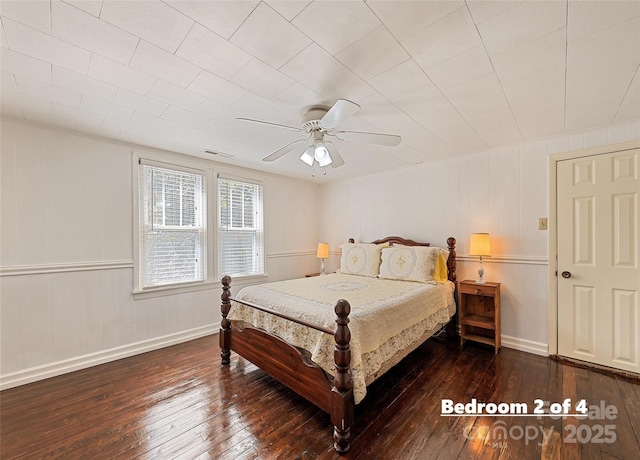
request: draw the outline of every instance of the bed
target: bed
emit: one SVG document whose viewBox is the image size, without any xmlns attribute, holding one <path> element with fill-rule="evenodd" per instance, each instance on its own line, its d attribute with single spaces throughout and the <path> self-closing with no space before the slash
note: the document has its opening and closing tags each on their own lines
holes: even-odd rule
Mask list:
<svg viewBox="0 0 640 460">
<path fill-rule="evenodd" d="M 222 278 L 220 346 L 223 366 L 230 363 L 231 350 L 253 363 L 280 382 L 330 414 L 333 426 L 334 449 L 342 454 L 350 449 L 350 430 L 354 421 L 355 405 L 365 397 L 367 386 L 434 334 L 446 326 L 449 334 L 455 335 L 455 313 L 456 263 L 455 238 L 448 238 L 446 250 L 399 237 L 388 237 L 368 243 L 356 243 L 352 240 L 342 246 L 341 265 L 338 273 L 245 287 L 233 298 L 230 293 L 231 277 Z"/>
</svg>

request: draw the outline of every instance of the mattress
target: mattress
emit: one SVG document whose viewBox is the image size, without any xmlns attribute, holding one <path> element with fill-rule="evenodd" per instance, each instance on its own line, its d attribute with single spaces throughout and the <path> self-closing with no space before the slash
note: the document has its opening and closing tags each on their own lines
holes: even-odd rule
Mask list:
<svg viewBox="0 0 640 460">
<path fill-rule="evenodd" d="M 355 402 L 359 403 L 366 394 L 366 386 L 405 356 L 441 325 L 446 323 L 455 312 L 454 283 L 431 284 L 336 273 L 327 275 L 251 286 L 241 289 L 235 298 L 281 312 L 307 322 L 335 330 L 335 304 L 340 299 L 346 299 L 351 305 L 349 329 L 351 333 L 351 373 Z M 330 375 L 334 375 L 334 340 L 333 336 L 246 306 L 233 301 L 229 319 L 244 321 L 278 336 L 290 344 L 310 352 L 312 360 Z"/>
</svg>

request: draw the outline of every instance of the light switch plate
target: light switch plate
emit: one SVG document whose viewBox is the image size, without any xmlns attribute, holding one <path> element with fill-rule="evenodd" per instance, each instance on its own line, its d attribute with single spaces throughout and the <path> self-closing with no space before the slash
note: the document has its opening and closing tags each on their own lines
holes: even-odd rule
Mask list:
<svg viewBox="0 0 640 460">
<path fill-rule="evenodd" d="M 538 229 L 541 230 L 547 230 L 548 228 L 548 219 L 546 218 L 539 218 L 539 224 Z"/>
</svg>

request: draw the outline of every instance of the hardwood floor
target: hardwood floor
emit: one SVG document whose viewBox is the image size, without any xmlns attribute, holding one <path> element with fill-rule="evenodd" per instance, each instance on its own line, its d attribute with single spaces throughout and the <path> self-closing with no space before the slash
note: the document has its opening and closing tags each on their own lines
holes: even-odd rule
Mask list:
<svg viewBox="0 0 640 460">
<path fill-rule="evenodd" d="M 216 335 L 0 392 L 0 456 L 3 460 L 52 458 L 77 459 L 143 458 L 152 459 L 339 458 L 332 448 L 329 417 L 232 352 L 231 367 L 221 367 Z M 492 348 L 469 343 L 461 352 L 457 343 L 431 339 L 370 387 L 367 398 L 357 407 L 352 449 L 343 459 L 459 459 L 476 458 L 523 459 L 556 458 L 637 459 L 640 451 L 640 384 L 636 381 L 556 362 L 550 359 L 504 348 L 495 357 Z M 532 413 L 535 399 L 561 403 L 566 399 L 586 399 L 589 406 L 614 406 L 617 413 L 608 419 L 592 407 L 590 419 L 480 415 L 457 417 L 440 416 L 442 399 L 450 399 L 457 403 L 469 403 L 473 398 L 486 403 L 526 403 Z"/>
</svg>

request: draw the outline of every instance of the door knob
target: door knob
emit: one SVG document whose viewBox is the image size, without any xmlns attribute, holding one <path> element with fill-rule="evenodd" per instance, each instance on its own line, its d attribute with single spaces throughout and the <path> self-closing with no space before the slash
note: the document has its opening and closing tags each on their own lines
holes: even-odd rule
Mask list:
<svg viewBox="0 0 640 460">
<path fill-rule="evenodd" d="M 563 271 L 561 275 L 562 277 L 568 279 L 569 277 L 570 279 L 572 275 L 571 272 L 567 271 Z"/>
</svg>

